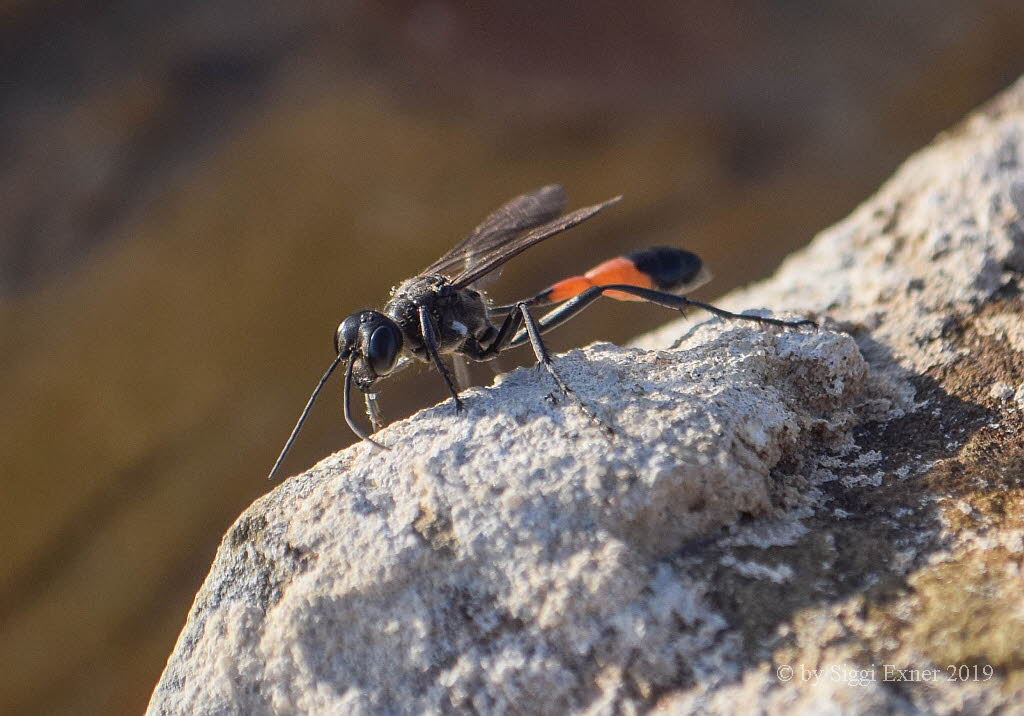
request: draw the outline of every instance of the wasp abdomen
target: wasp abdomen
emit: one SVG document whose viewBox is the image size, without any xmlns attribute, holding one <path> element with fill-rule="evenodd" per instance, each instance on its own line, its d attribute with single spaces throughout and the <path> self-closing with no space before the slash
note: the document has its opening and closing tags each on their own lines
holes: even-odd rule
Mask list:
<svg viewBox="0 0 1024 716">
<path fill-rule="evenodd" d="M 542 297 L 549 302 L 560 302 L 573 298 L 592 286 L 623 284 L 675 293 L 687 291 L 703 283 L 710 277 L 699 257 L 695 253 L 672 247 L 651 247 L 605 261 L 581 276 L 570 277 L 553 285 Z M 603 295 L 620 300 L 641 301 L 645 299 L 616 291 L 608 291 Z"/>
</svg>

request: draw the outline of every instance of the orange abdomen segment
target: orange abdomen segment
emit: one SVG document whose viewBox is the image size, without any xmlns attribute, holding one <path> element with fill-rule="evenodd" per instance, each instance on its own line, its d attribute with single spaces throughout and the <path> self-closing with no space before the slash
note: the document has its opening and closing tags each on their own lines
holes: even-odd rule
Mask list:
<svg viewBox="0 0 1024 716">
<path fill-rule="evenodd" d="M 576 276 L 565 279 L 553 285 L 545 297 L 550 302 L 560 302 L 573 298 L 592 286 L 615 284 L 625 284 L 648 288 L 653 288 L 651 277 L 638 270 L 630 259 L 623 257 L 617 257 L 602 263 L 582 276 Z M 643 299 L 617 291 L 609 291 L 603 295 L 620 300 L 639 301 Z"/>
<path fill-rule="evenodd" d="M 699 257 L 691 252 L 672 247 L 657 246 L 640 250 L 603 262 L 582 276 L 574 276 L 557 283 L 536 298 L 556 303 L 573 298 L 592 286 L 623 284 L 677 294 L 691 290 L 704 283 L 710 276 Z M 645 299 L 617 291 L 608 291 L 605 295 L 618 300 L 641 301 Z"/>
<path fill-rule="evenodd" d="M 546 300 L 555 303 L 565 301 L 578 295 L 588 288 L 595 285 L 583 276 L 575 276 L 561 281 L 553 285 L 545 295 Z"/>
<path fill-rule="evenodd" d="M 625 284 L 645 288 L 654 288 L 651 277 L 637 268 L 633 261 L 625 257 L 616 257 L 600 264 L 586 273 L 584 277 L 594 285 Z M 618 300 L 635 301 L 641 301 L 645 299 L 617 291 L 608 291 L 604 295 Z"/>
</svg>

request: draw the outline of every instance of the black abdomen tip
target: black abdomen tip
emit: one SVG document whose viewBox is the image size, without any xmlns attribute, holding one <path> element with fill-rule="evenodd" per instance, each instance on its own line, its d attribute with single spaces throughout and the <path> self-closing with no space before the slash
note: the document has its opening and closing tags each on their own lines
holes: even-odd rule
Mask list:
<svg viewBox="0 0 1024 716">
<path fill-rule="evenodd" d="M 626 253 L 626 258 L 633 262 L 637 269 L 650 276 L 655 286 L 660 290 L 672 292 L 693 282 L 700 276 L 703 263 L 699 256 L 691 252 L 672 247 L 658 246 Z"/>
</svg>

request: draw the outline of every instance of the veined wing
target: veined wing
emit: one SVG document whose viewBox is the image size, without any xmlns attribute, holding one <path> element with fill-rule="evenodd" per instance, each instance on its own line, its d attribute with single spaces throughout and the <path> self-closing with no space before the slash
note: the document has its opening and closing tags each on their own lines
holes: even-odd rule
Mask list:
<svg viewBox="0 0 1024 716">
<path fill-rule="evenodd" d="M 464 288 L 496 269 L 515 256 L 532 246 L 548 238 L 577 225 L 595 214 L 620 200 L 622 196 L 617 196 L 599 204 L 582 208 L 535 228 L 523 236 L 512 236 L 496 244 L 490 244 L 486 250 L 475 252 L 463 272 L 451 278 L 455 288 Z"/>
<path fill-rule="evenodd" d="M 452 277 L 466 272 L 484 257 L 507 245 L 523 232 L 551 221 L 563 212 L 568 199 L 561 185 L 551 184 L 514 198 L 493 212 L 467 236 L 444 255 L 424 270 L 422 274 L 440 274 Z"/>
</svg>

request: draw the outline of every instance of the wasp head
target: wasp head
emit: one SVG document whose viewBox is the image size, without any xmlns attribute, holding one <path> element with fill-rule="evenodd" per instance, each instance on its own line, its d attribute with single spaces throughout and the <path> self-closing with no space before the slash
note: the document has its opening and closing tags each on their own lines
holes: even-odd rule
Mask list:
<svg viewBox="0 0 1024 716">
<path fill-rule="evenodd" d="M 344 359 L 351 357 L 356 359 L 353 369 L 353 376 L 358 387 L 365 392 L 377 379 L 390 373 L 393 369 L 403 345 L 403 336 L 397 324 L 384 314 L 374 311 L 363 311 L 349 316 L 339 325 L 334 338 L 336 353 Z"/>
</svg>

